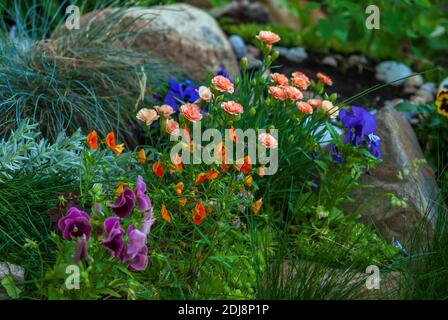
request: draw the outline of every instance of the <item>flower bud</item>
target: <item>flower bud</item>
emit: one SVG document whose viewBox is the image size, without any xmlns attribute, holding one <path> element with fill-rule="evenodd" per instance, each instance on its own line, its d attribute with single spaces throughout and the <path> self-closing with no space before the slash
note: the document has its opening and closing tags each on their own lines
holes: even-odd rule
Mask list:
<svg viewBox="0 0 448 320">
<path fill-rule="evenodd" d="M 251 107 L 249 111 L 249 115 L 251 116 L 255 116 L 256 114 L 256 109 L 253 107 Z"/>
<path fill-rule="evenodd" d="M 248 61 L 247 57 L 242 57 L 241 60 L 241 67 L 243 71 L 246 71 L 248 67 Z"/>
<path fill-rule="evenodd" d="M 272 57 L 272 61 L 276 61 L 274 60 L 278 59 L 279 55 L 280 55 L 279 51 L 275 50 L 274 50 L 271 56 Z"/>
</svg>

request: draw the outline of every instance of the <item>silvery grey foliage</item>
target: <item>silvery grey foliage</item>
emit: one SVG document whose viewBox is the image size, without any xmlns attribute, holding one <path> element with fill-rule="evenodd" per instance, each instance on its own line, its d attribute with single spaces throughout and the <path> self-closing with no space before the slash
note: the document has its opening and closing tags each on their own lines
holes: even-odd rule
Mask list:
<svg viewBox="0 0 448 320">
<path fill-rule="evenodd" d="M 10 134 L 8 138 L 0 140 L 0 184 L 13 178 L 16 174 L 46 174 L 50 175 L 62 173 L 69 178 L 75 179 L 79 175 L 80 169 L 84 169 L 82 165 L 81 157 L 85 136 L 81 134 L 80 129 L 70 136 L 62 132 L 57 137 L 55 143 L 51 144 L 45 139 L 37 129 L 38 125 L 29 121 L 31 120 L 24 120 L 19 125 L 17 129 Z M 130 158 L 130 154 L 123 154 L 119 158 L 112 155 L 103 156 L 101 165 L 108 168 L 114 168 L 111 171 L 117 174 L 123 173 L 125 165 L 129 163 Z"/>
</svg>

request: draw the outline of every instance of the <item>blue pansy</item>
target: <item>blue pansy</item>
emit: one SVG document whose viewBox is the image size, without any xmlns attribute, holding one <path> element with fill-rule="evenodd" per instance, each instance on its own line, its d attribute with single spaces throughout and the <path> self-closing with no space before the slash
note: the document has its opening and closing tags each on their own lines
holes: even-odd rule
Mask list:
<svg viewBox="0 0 448 320">
<path fill-rule="evenodd" d="M 169 105 L 177 112 L 179 106 L 184 103 L 192 103 L 199 99 L 199 95 L 197 90 L 198 88 L 193 81 L 189 80 L 185 80 L 181 82 L 177 82 L 171 78 L 168 84 L 169 88 L 165 97 L 162 103 Z"/>
</svg>

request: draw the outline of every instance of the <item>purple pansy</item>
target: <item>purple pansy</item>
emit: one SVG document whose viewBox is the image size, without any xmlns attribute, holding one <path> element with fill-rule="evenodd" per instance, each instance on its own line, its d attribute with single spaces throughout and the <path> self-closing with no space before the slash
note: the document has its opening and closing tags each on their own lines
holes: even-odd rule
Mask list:
<svg viewBox="0 0 448 320">
<path fill-rule="evenodd" d="M 58 229 L 62 232 L 64 239 L 69 240 L 73 238 L 77 238 L 81 237 L 85 234 L 87 241 L 90 236 L 91 226 L 89 220 L 89 215 L 85 212 L 75 207 L 71 207 L 67 212 L 66 216 L 65 216 L 58 221 Z"/>
<path fill-rule="evenodd" d="M 125 233 L 120 224 L 120 219 L 116 217 L 111 217 L 106 219 L 104 223 L 104 227 L 106 231 L 107 236 L 103 241 L 103 245 L 115 256 L 121 258 L 123 253 L 124 245 L 123 237 Z"/>
<path fill-rule="evenodd" d="M 366 143 L 371 153 L 378 158 L 381 156 L 380 151 L 380 139 L 374 134 L 376 129 L 376 121 L 375 117 L 362 107 L 352 106 L 350 111 L 340 109 L 339 116 L 343 125 L 347 129 L 344 139 L 344 143 L 350 143 L 355 146 L 359 146 L 363 143 Z"/>
<path fill-rule="evenodd" d="M 229 74 L 225 69 L 225 67 L 222 63 L 220 66 L 220 70 L 217 72 L 216 76 L 220 76 L 219 75 L 223 76 L 228 79 L 233 83 L 233 79 L 232 78 Z"/>
<path fill-rule="evenodd" d="M 113 205 L 112 203 L 112 212 L 121 218 L 127 217 L 132 211 L 134 207 L 135 203 L 135 196 L 132 190 L 127 187 L 126 187 L 117 199 Z"/>
<path fill-rule="evenodd" d="M 138 209 L 143 212 L 152 212 L 152 204 L 150 198 L 145 194 L 146 190 L 146 185 L 144 181 L 143 180 L 142 176 L 138 176 L 134 192 L 137 200 L 138 205 Z"/>
<path fill-rule="evenodd" d="M 170 105 L 177 113 L 179 107 L 181 103 L 193 103 L 199 99 L 199 95 L 197 91 L 198 87 L 190 80 L 185 80 L 181 82 L 178 82 L 172 79 L 168 81 L 169 88 L 163 101 L 163 105 L 164 104 Z"/>
</svg>

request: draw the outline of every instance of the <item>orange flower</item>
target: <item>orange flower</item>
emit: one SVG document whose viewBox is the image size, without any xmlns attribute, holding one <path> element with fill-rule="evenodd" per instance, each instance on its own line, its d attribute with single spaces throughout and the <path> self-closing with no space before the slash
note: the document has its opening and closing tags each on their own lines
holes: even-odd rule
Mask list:
<svg viewBox="0 0 448 320">
<path fill-rule="evenodd" d="M 332 79 L 326 75 L 320 72 L 319 71 L 316 75 L 317 78 L 326 85 L 331 86 L 333 83 Z"/>
<path fill-rule="evenodd" d="M 313 108 L 309 103 L 301 101 L 298 101 L 296 104 L 297 107 L 300 112 L 306 114 L 312 114 L 313 112 Z"/>
<path fill-rule="evenodd" d="M 261 197 L 259 200 L 255 201 L 255 202 L 251 207 L 251 211 L 256 215 L 258 215 L 260 212 L 263 204 L 263 200 Z"/>
<path fill-rule="evenodd" d="M 300 72 L 293 72 L 291 80 L 292 82 L 298 89 L 303 90 L 307 90 L 310 84 L 310 80 L 309 79 L 304 73 Z"/>
<path fill-rule="evenodd" d="M 289 81 L 287 77 L 283 74 L 278 73 L 274 73 L 272 74 L 271 75 L 271 79 L 276 85 L 281 86 L 287 86 L 289 83 Z"/>
<path fill-rule="evenodd" d="M 176 184 L 175 189 L 175 193 L 180 196 L 182 194 L 184 187 L 184 183 L 182 182 L 180 182 Z"/>
<path fill-rule="evenodd" d="M 121 154 L 124 149 L 124 144 L 121 144 L 117 145 L 115 141 L 115 136 L 114 132 L 109 132 L 106 137 L 106 145 L 118 156 Z"/>
<path fill-rule="evenodd" d="M 94 129 L 92 132 L 87 135 L 86 139 L 90 149 L 95 150 L 99 149 L 98 148 L 98 136 L 96 131 Z"/>
<path fill-rule="evenodd" d="M 265 42 L 267 47 L 272 47 L 273 44 L 281 40 L 281 38 L 276 34 L 270 31 L 260 31 L 258 35 L 255 37 L 259 40 L 263 42 Z"/>
<path fill-rule="evenodd" d="M 169 223 L 170 221 L 171 223 L 171 218 L 164 204 L 163 203 L 161 210 L 161 215 L 163 219 L 164 220 Z"/>
<path fill-rule="evenodd" d="M 156 162 L 152 165 L 152 169 L 153 171 L 156 175 L 157 176 L 161 178 L 164 174 L 164 170 L 163 165 L 159 160 L 158 162 Z"/>
<path fill-rule="evenodd" d="M 118 196 L 123 193 L 123 191 L 126 186 L 121 180 L 120 182 L 119 180 L 118 185 L 115 191 L 115 195 Z"/>
<path fill-rule="evenodd" d="M 249 156 L 245 156 L 241 161 L 241 159 L 236 162 L 235 166 L 237 170 L 243 172 L 241 173 L 247 174 L 250 172 L 251 168 L 251 160 Z"/>
<path fill-rule="evenodd" d="M 270 86 L 268 89 L 268 93 L 274 97 L 275 99 L 283 101 L 286 100 L 287 96 L 286 92 L 283 87 L 275 86 Z"/>
<path fill-rule="evenodd" d="M 218 170 L 210 169 L 208 173 L 207 174 L 207 178 L 208 180 L 212 180 L 216 179 L 219 175 L 219 171 Z"/>
<path fill-rule="evenodd" d="M 184 198 L 179 199 L 179 203 L 180 207 L 184 207 L 187 201 L 187 198 L 184 197 Z"/>
<path fill-rule="evenodd" d="M 200 185 L 202 183 L 207 179 L 208 173 L 199 173 L 196 178 L 195 185 L 196 186 Z"/>
<path fill-rule="evenodd" d="M 205 207 L 203 203 L 197 203 L 193 212 L 192 211 L 193 220 L 196 225 L 200 225 L 202 223 L 206 216 L 206 212 Z"/>
<path fill-rule="evenodd" d="M 227 78 L 223 76 L 220 75 L 213 77 L 212 82 L 213 86 L 219 91 L 222 92 L 233 93 L 234 91 L 234 86 L 232 82 Z"/>
<path fill-rule="evenodd" d="M 246 177 L 244 181 L 244 182 L 247 187 L 251 187 L 253 182 L 253 177 L 250 175 Z"/>
<path fill-rule="evenodd" d="M 172 173 L 176 171 L 182 171 L 183 167 L 182 161 L 181 158 L 178 153 L 176 155 L 171 158 L 171 160 L 172 164 L 169 165 L 169 169 L 170 173 Z"/>
<path fill-rule="evenodd" d="M 138 153 L 138 158 L 137 156 L 138 161 L 140 164 L 144 164 L 146 161 L 146 154 L 144 149 L 142 147 Z"/>
<path fill-rule="evenodd" d="M 286 86 L 284 89 L 285 92 L 288 99 L 293 100 L 298 100 L 303 98 L 303 95 L 301 91 L 295 87 L 291 86 Z"/>
</svg>

